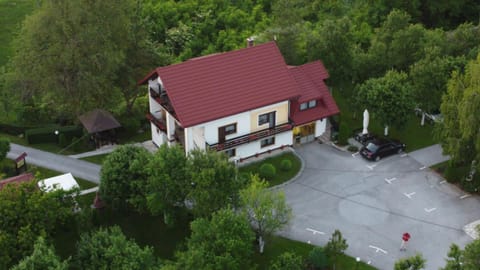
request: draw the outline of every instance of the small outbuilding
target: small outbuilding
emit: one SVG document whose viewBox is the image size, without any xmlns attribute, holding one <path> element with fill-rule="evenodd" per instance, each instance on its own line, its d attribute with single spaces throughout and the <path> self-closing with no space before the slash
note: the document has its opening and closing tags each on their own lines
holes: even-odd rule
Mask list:
<svg viewBox="0 0 480 270">
<path fill-rule="evenodd" d="M 68 191 L 74 189 L 79 189 L 80 187 L 77 182 L 74 178 L 71 173 L 67 173 L 65 174 L 45 179 L 38 182 L 38 185 L 40 189 L 46 192 L 48 192 L 56 190 L 63 190 Z"/>
<path fill-rule="evenodd" d="M 114 117 L 110 112 L 100 109 L 95 109 L 80 116 L 79 115 L 79 119 L 82 124 L 89 134 L 91 134 L 91 138 L 94 142 L 96 147 L 99 147 L 106 144 L 112 144 L 117 143 L 117 137 L 116 139 L 115 129 L 121 127 L 121 125 Z"/>
</svg>

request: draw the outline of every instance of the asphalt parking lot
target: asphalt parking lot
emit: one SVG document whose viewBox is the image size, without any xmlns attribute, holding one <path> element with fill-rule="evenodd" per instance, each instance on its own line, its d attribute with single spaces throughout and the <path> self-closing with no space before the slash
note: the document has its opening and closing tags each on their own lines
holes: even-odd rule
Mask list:
<svg viewBox="0 0 480 270">
<path fill-rule="evenodd" d="M 338 228 L 349 243 L 348 254 L 381 269 L 393 269 L 394 262 L 400 258 L 413 255 L 417 252 L 422 253 L 427 262 L 426 269 L 437 269 L 445 265 L 445 259 L 451 243 L 456 243 L 462 247 L 472 240 L 462 229 L 465 225 L 480 218 L 480 200 L 475 196 L 470 196 L 448 183 L 434 172 L 407 154 L 395 155 L 376 162 L 365 161 L 360 155 L 340 151 L 328 145 L 313 143 L 294 149 L 304 161 L 304 167 L 300 176 L 283 187 L 289 204 L 293 210 L 294 217 L 290 225 L 281 234 L 290 238 L 318 245 L 325 245 L 333 231 Z M 400 251 L 401 237 L 405 231 L 412 235 L 407 247 L 407 251 Z"/>
</svg>

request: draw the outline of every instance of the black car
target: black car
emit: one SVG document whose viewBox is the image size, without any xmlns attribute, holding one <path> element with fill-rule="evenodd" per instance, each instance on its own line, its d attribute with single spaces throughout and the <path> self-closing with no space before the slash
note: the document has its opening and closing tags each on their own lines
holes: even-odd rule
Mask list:
<svg viewBox="0 0 480 270">
<path fill-rule="evenodd" d="M 405 151 L 406 145 L 398 141 L 393 140 L 385 138 L 378 138 L 371 141 L 365 146 L 361 148 L 360 153 L 363 157 L 369 160 L 373 160 L 377 161 L 384 157 Z"/>
</svg>

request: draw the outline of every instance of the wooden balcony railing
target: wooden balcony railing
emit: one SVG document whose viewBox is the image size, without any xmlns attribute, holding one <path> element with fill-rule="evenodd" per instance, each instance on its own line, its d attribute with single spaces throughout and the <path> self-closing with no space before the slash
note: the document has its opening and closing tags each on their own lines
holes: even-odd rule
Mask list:
<svg viewBox="0 0 480 270">
<path fill-rule="evenodd" d="M 289 123 L 284 124 L 275 127 L 262 130 L 245 135 L 234 138 L 227 140 L 223 143 L 218 143 L 210 145 L 211 144 L 206 143 L 207 148 L 218 151 L 225 150 L 231 148 L 254 141 L 280 133 L 287 131 L 292 129 L 292 125 Z"/>
<path fill-rule="evenodd" d="M 150 113 L 149 112 L 146 116 L 146 118 L 162 131 L 165 132 L 167 132 L 167 130 L 165 122 L 163 120 L 156 118 Z"/>
<path fill-rule="evenodd" d="M 173 107 L 167 95 L 163 95 L 163 96 L 154 91 L 155 90 L 150 89 L 150 96 L 155 99 L 155 101 L 159 104 L 173 116 L 176 118 L 177 118 Z"/>
</svg>

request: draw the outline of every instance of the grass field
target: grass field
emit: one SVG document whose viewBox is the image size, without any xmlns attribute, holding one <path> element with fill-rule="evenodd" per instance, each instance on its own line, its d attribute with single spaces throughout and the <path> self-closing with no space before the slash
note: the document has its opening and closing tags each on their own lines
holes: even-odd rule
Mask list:
<svg viewBox="0 0 480 270">
<path fill-rule="evenodd" d="M 397 139 L 401 141 L 407 145 L 407 151 L 411 151 L 438 143 L 433 136 L 433 125 L 427 123 L 423 126 L 420 125 L 420 118 L 416 116 L 412 109 L 412 113 L 404 127 L 400 129 L 393 127 L 389 127 L 389 137 Z M 341 122 L 346 123 L 347 130 L 340 132 L 345 132 L 352 136 L 354 130 L 362 128 L 363 124 L 363 111 L 354 113 L 352 107 L 346 97 L 343 96 L 337 91 L 333 93 L 336 102 L 340 109 L 341 114 L 339 117 Z M 369 132 L 379 135 L 383 135 L 384 131 L 384 127 L 381 125 L 375 119 L 371 118 L 369 122 Z"/>
<path fill-rule="evenodd" d="M 266 163 L 271 163 L 276 169 L 276 174 L 274 178 L 268 181 L 270 186 L 274 186 L 285 182 L 291 179 L 297 174 L 301 167 L 301 162 L 292 152 L 287 152 L 282 154 L 268 158 L 264 160 L 243 166 L 239 168 L 239 173 L 245 173 L 260 174 L 259 170 L 261 166 Z M 280 164 L 283 159 L 289 159 L 292 163 L 292 168 L 288 171 L 282 171 Z"/>
<path fill-rule="evenodd" d="M 35 0 L 0 0 L 0 66 L 3 66 L 9 59 L 13 52 L 13 48 L 11 47 L 11 43 L 15 36 L 15 35 L 19 30 L 22 22 L 26 15 L 30 13 L 34 10 L 35 4 Z"/>
<path fill-rule="evenodd" d="M 94 163 L 101 165 L 103 164 L 103 162 L 105 159 L 109 154 L 100 154 L 102 155 L 97 155 L 83 158 L 79 158 L 82 160 Z"/>
</svg>

